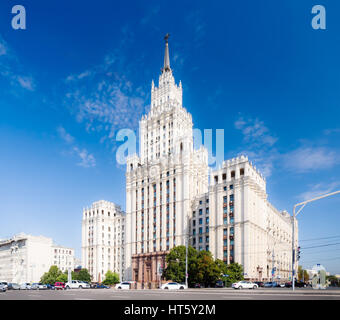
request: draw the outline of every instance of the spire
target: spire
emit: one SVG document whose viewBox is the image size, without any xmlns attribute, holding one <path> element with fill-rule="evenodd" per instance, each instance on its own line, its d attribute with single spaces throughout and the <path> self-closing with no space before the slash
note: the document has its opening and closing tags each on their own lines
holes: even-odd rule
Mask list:
<svg viewBox="0 0 340 320">
<path fill-rule="evenodd" d="M 165 42 L 165 48 L 164 65 L 163 72 L 165 71 L 169 71 L 171 70 L 170 67 L 169 51 L 168 42 L 169 34 L 167 33 L 164 38 Z"/>
</svg>

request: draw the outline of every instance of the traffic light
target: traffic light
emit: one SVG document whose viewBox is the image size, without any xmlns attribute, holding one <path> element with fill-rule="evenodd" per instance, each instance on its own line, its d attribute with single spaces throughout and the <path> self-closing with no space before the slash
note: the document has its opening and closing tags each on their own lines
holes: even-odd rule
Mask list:
<svg viewBox="0 0 340 320">
<path fill-rule="evenodd" d="M 300 245 L 297 249 L 297 259 L 299 262 L 300 258 Z"/>
</svg>

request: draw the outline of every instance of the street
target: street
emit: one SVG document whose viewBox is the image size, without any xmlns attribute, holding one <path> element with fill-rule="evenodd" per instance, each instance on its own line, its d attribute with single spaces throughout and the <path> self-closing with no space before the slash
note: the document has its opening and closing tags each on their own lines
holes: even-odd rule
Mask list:
<svg viewBox="0 0 340 320">
<path fill-rule="evenodd" d="M 261 288 L 254 290 L 235 290 L 230 288 L 218 289 L 210 288 L 212 289 L 195 289 L 167 291 L 168 290 L 125 290 L 103 289 L 76 289 L 60 291 L 48 290 L 29 290 L 25 291 L 11 290 L 0 294 L 0 300 L 293 300 L 340 300 L 340 289 L 315 290 L 308 288 L 297 288 L 294 293 L 291 289 L 282 288 L 272 289 L 265 289 Z"/>
</svg>

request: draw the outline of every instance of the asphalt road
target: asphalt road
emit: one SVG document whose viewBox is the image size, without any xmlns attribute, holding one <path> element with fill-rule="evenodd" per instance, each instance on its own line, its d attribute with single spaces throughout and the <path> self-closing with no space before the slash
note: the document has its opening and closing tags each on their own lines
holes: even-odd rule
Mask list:
<svg viewBox="0 0 340 320">
<path fill-rule="evenodd" d="M 254 290 L 237 290 L 228 288 L 222 289 L 195 289 L 167 291 L 165 290 L 125 290 L 103 289 L 74 289 L 61 291 L 47 290 L 24 290 L 20 291 L 16 290 L 11 290 L 0 294 L 0 300 L 293 300 L 340 300 L 340 289 L 317 290 L 302 288 L 297 288 L 293 293 L 291 289 L 282 288 L 270 289 L 261 288 Z"/>
</svg>

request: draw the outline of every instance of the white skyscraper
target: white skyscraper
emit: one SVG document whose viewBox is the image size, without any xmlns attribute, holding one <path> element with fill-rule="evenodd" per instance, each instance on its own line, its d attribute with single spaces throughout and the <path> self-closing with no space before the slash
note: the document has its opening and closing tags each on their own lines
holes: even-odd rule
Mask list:
<svg viewBox="0 0 340 320">
<path fill-rule="evenodd" d="M 127 160 L 126 185 L 126 257 L 127 279 L 136 280 L 139 286 L 156 287 L 159 280 L 158 267 L 165 267 L 165 257 L 171 248 L 177 245 L 184 245 L 188 227 L 188 219 L 191 213 L 191 201 L 194 197 L 207 191 L 208 181 L 208 155 L 206 149 L 194 150 L 193 145 L 192 117 L 182 105 L 182 87 L 181 82 L 177 85 L 173 76 L 169 60 L 168 35 L 166 38 L 164 64 L 157 88 L 152 81 L 151 96 L 151 109 L 148 115 L 144 115 L 140 123 L 140 156 L 134 155 Z"/>
<path fill-rule="evenodd" d="M 171 248 L 178 245 L 185 245 L 187 236 L 192 245 L 198 249 L 211 251 L 214 257 L 222 260 L 226 263 L 237 262 L 243 265 L 245 278 L 254 279 L 271 278 L 272 269 L 279 270 L 280 276 L 287 278 L 291 261 L 291 219 L 287 211 L 279 212 L 267 200 L 265 180 L 244 156 L 235 159 L 224 161 L 222 168 L 211 173 L 209 182 L 208 151 L 203 146 L 194 151 L 193 142 L 193 125 L 191 116 L 182 105 L 182 86 L 180 81 L 177 86 L 170 65 L 168 39 L 168 34 L 165 38 L 165 52 L 164 63 L 157 87 L 152 80 L 151 89 L 151 111 L 140 120 L 139 155 L 135 154 L 127 159 L 126 180 L 126 279 L 136 281 L 137 287 L 157 287 L 160 280 L 160 268 L 166 267 L 165 257 Z M 274 270 L 274 276 L 279 274 Z"/>
<path fill-rule="evenodd" d="M 82 267 L 87 268 L 92 277 L 92 281 L 99 282 L 104 281 L 106 272 L 110 270 L 118 273 L 121 279 L 124 279 L 124 273 L 125 269 L 124 260 L 125 218 L 124 214 L 119 206 L 109 201 L 102 200 L 93 203 L 91 207 L 83 210 L 82 229 Z"/>
</svg>

